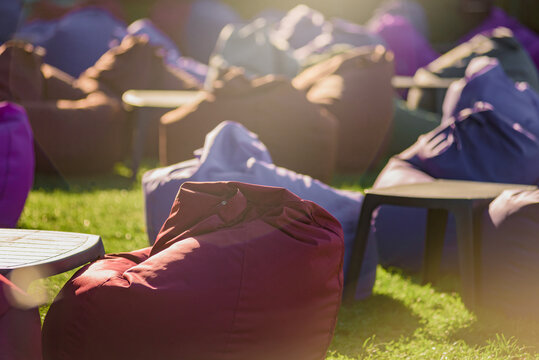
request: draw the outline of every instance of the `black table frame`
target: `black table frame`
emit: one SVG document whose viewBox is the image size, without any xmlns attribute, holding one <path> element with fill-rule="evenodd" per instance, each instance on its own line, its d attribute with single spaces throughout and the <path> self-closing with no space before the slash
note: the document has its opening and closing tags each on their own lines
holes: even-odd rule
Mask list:
<svg viewBox="0 0 539 360">
<path fill-rule="evenodd" d="M 442 254 L 445 231 L 449 212 L 454 214 L 457 227 L 457 242 L 463 301 L 469 307 L 473 309 L 479 304 L 481 265 L 481 219 L 483 211 L 488 207 L 489 203 L 505 189 L 533 189 L 537 187 L 511 184 L 495 184 L 499 191 L 493 190 L 491 194 L 459 198 L 415 197 L 404 194 L 400 196 L 395 194 L 404 187 L 414 186 L 414 184 L 386 188 L 367 190 L 365 196 L 359 218 L 358 228 L 352 250 L 351 262 L 345 279 L 343 301 L 347 303 L 353 302 L 355 286 L 358 280 L 367 244 L 373 211 L 380 205 L 391 205 L 427 208 L 427 222 L 423 269 L 423 283 L 434 283 L 438 276 Z M 429 184 L 443 188 L 444 184 L 451 184 L 481 186 L 492 186 L 492 183 L 486 183 L 462 181 L 436 180 Z"/>
</svg>

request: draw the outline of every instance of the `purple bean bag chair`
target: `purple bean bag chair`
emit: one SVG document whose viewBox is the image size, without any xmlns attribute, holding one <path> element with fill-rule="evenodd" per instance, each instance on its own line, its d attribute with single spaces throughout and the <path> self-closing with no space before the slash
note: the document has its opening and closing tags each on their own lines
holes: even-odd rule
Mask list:
<svg viewBox="0 0 539 360">
<path fill-rule="evenodd" d="M 530 29 L 519 23 L 517 19 L 511 17 L 500 8 L 496 7 L 493 7 L 489 17 L 481 24 L 464 37 L 461 41 L 464 42 L 468 40 L 477 34 L 487 32 L 498 27 L 505 27 L 511 29 L 515 37 L 523 46 L 531 57 L 537 68 L 539 68 L 539 35 Z"/>
<path fill-rule="evenodd" d="M 434 178 L 526 184 L 539 184 L 539 96 L 525 85 L 512 82 L 505 74 L 495 60 L 486 61 L 480 58 L 472 61 L 468 67 L 459 99 L 454 106 L 445 106 L 456 115 L 447 119 L 440 127 L 420 137 L 414 145 L 391 160 L 379 176 L 374 187 L 429 181 Z M 383 205 L 374 217 L 375 233 L 381 264 L 401 267 L 413 271 L 421 270 L 424 243 L 425 210 Z M 454 223 L 450 218 L 446 238 L 444 260 L 446 269 L 456 269 Z"/>
<path fill-rule="evenodd" d="M 34 159 L 33 138 L 32 131 L 25 110 L 20 106 L 6 102 L 0 102 L 0 228 L 11 228 L 15 227 L 21 214 L 28 194 L 33 184 L 34 170 Z"/>
<path fill-rule="evenodd" d="M 482 269 L 482 304 L 498 313 L 504 313 L 512 317 L 516 316 L 539 322 L 539 282 L 537 278 L 539 271 L 539 190 L 533 191 L 506 191 L 496 198 L 490 205 L 483 218 Z"/>
<path fill-rule="evenodd" d="M 425 66 L 438 57 L 439 55 L 430 45 L 425 37 L 403 16 L 388 14 L 376 18 L 371 21 L 368 26 L 369 30 L 383 39 L 389 49 L 395 54 L 396 75 L 411 76 L 421 67 Z"/>
<path fill-rule="evenodd" d="M 375 21 L 386 14 L 405 17 L 423 37 L 428 38 L 429 34 L 427 17 L 424 8 L 418 2 L 411 0 L 389 0 L 384 2 L 375 10 L 374 14 L 369 22 Z"/>
<path fill-rule="evenodd" d="M 23 26 L 16 36 L 17 38 L 27 40 L 46 49 L 45 63 L 52 65 L 76 78 L 85 70 L 94 64 L 109 48 L 120 43 L 122 38 L 126 35 L 126 25 L 105 10 L 91 7 L 88 7 L 73 11 L 54 21 L 40 21 Z"/>
<path fill-rule="evenodd" d="M 146 207 L 146 224 L 150 243 L 154 242 L 159 231 L 168 216 L 175 196 L 181 184 L 187 181 L 203 182 L 210 181 L 238 181 L 261 185 L 283 187 L 304 199 L 313 201 L 324 208 L 339 220 L 343 228 L 345 245 L 344 274 L 348 265 L 363 196 L 359 193 L 334 189 L 310 177 L 273 165 L 271 157 L 264 144 L 259 141 L 257 136 L 238 123 L 232 122 L 223 122 L 207 135 L 204 148 L 199 150 L 196 158 L 167 167 L 152 170 L 144 174 L 142 181 Z M 375 245 L 370 240 L 357 289 L 356 297 L 361 298 L 369 296 L 375 279 L 377 260 Z"/>
</svg>

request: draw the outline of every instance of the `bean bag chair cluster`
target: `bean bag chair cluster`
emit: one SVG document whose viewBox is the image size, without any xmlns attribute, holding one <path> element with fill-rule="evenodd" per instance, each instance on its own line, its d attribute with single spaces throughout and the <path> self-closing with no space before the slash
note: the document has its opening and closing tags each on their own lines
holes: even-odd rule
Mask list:
<svg viewBox="0 0 539 360">
<path fill-rule="evenodd" d="M 452 108 L 454 116 L 450 117 L 436 129 L 420 137 L 414 145 L 391 160 L 375 182 L 374 188 L 395 185 L 430 181 L 434 178 L 526 184 L 539 184 L 539 116 L 539 95 L 526 84 L 515 83 L 505 75 L 501 66 L 497 60 L 479 58 L 472 61 L 466 71 L 459 100 Z M 374 217 L 375 234 L 381 265 L 401 267 L 411 271 L 421 270 L 426 210 L 391 206 L 381 206 Z M 442 267 L 448 270 L 456 269 L 456 245 L 453 220 L 449 219 Z"/>
<path fill-rule="evenodd" d="M 293 85 L 305 92 L 309 101 L 320 105 L 336 117 L 339 123 L 339 129 L 337 159 L 337 166 L 340 171 L 361 173 L 368 169 L 376 160 L 390 131 L 393 117 L 393 89 L 391 85 L 391 78 L 393 74 L 393 55 L 381 46 L 367 47 L 356 48 L 330 58 L 305 70 L 293 80 Z"/>
<path fill-rule="evenodd" d="M 0 102 L 0 215 L 0 228 L 14 228 L 16 225 L 24 207 L 27 196 L 33 185 L 34 171 L 35 166 L 34 161 L 33 138 L 32 131 L 26 113 L 23 108 L 15 104 L 6 102 Z"/>
<path fill-rule="evenodd" d="M 81 269 L 66 284 L 46 315 L 43 331 L 43 359 L 291 359 L 323 359 L 332 338 L 341 299 L 342 284 L 343 238 L 341 226 L 336 219 L 315 203 L 303 200 L 284 189 L 232 182 L 184 183 L 153 247 L 122 254 L 112 254 Z"/>
<path fill-rule="evenodd" d="M 532 59 L 536 67 L 539 67 L 539 35 L 534 32 L 523 25 L 516 19 L 510 16 L 499 7 L 492 7 L 489 17 L 482 22 L 478 27 L 473 30 L 462 39 L 463 42 L 478 34 L 488 32 L 498 27 L 503 27 L 508 28 L 513 32 L 514 36 L 518 41 L 526 50 Z"/>
<path fill-rule="evenodd" d="M 383 39 L 387 47 L 394 53 L 395 59 L 395 71 L 396 75 L 411 76 L 420 68 L 427 65 L 440 56 L 430 45 L 428 41 L 410 22 L 406 17 L 388 13 L 377 17 L 370 20 L 368 26 L 369 30 Z"/>
<path fill-rule="evenodd" d="M 71 76 L 43 63 L 42 53 L 31 45 L 26 43 L 9 42 L 0 47 L 0 99 L 14 102 L 23 106 L 27 113 L 34 136 L 36 153 L 36 170 L 42 172 L 58 172 L 63 175 L 88 174 L 109 171 L 116 161 L 124 159 L 130 139 L 128 122 L 120 101 L 103 93 L 95 83 L 78 84 Z"/>
<path fill-rule="evenodd" d="M 26 293 L 2 275 L 0 275 L 0 358 L 8 360 L 41 360 L 41 323 L 38 308 L 25 308 L 21 303 L 30 297 Z"/>
<path fill-rule="evenodd" d="M 145 203 L 146 226 L 150 243 L 154 242 L 160 229 L 167 218 L 175 196 L 181 184 L 187 181 L 205 182 L 212 181 L 237 181 L 261 185 L 283 187 L 303 199 L 313 201 L 328 211 L 339 221 L 343 228 L 345 249 L 344 268 L 345 274 L 350 260 L 350 253 L 355 236 L 363 195 L 359 193 L 334 189 L 308 176 L 298 174 L 290 170 L 275 166 L 267 149 L 257 136 L 241 125 L 233 122 L 223 122 L 208 134 L 203 148 L 196 158 L 166 167 L 152 170 L 144 174 L 142 181 Z M 357 288 L 356 298 L 366 298 L 371 294 L 375 279 L 377 262 L 376 247 L 371 241 L 367 249 L 367 253 Z"/>
<path fill-rule="evenodd" d="M 539 90 L 539 82 L 536 68 L 529 56 L 512 34 L 508 28 L 498 28 L 483 34 L 478 34 L 468 41 L 459 45 L 441 56 L 423 68 L 419 69 L 413 77 L 420 83 L 428 83 L 430 78 L 460 78 L 464 76 L 466 68 L 472 59 L 481 56 L 493 57 L 499 60 L 506 74 L 514 81 L 524 81 L 537 91 Z M 411 109 L 421 108 L 441 115 L 446 89 L 423 89 L 415 87 L 408 92 L 407 103 Z"/>
<path fill-rule="evenodd" d="M 161 117 L 160 132 L 160 150 L 159 157 L 162 165 L 170 165 L 192 158 L 193 151 L 203 146 L 206 134 L 223 121 L 228 120 L 238 122 L 259 135 L 260 139 L 268 148 L 276 165 L 281 166 L 326 182 L 330 181 L 334 171 L 337 142 L 338 123 L 327 111 L 310 102 L 302 91 L 295 89 L 288 80 L 272 76 L 248 80 L 238 68 L 232 68 L 215 82 L 213 92 L 204 93 L 200 100 L 169 112 Z"/>
<path fill-rule="evenodd" d="M 22 27 L 16 35 L 17 39 L 26 40 L 37 46 L 44 47 L 47 51 L 44 61 L 49 64 L 69 74 L 74 77 L 78 77 L 81 73 L 96 62 L 109 48 L 111 43 L 118 42 L 126 35 L 126 24 L 121 21 L 104 9 L 93 7 L 85 7 L 68 13 L 59 19 L 51 20 L 39 20 L 35 23 L 30 23 Z"/>
<path fill-rule="evenodd" d="M 539 321 L 539 312 L 536 305 L 539 300 L 539 286 L 536 275 L 539 270 L 539 264 L 537 260 L 539 249 L 538 237 L 539 231 L 539 190 L 533 191 L 508 191 L 497 197 L 490 205 L 483 218 L 483 247 L 482 294 L 481 298 L 483 305 L 499 313 L 504 313 L 509 316 L 524 318 L 535 321 Z"/>
</svg>

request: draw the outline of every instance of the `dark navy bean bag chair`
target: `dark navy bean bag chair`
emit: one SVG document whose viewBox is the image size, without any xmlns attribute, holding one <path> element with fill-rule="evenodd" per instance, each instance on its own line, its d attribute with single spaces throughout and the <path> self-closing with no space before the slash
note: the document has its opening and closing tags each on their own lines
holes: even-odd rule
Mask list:
<svg viewBox="0 0 539 360">
<path fill-rule="evenodd" d="M 539 80 L 537 71 L 530 57 L 515 38 L 510 30 L 506 28 L 498 28 L 476 36 L 439 57 L 423 68 L 419 69 L 413 77 L 419 82 L 429 82 L 429 78 L 464 78 L 466 68 L 473 58 L 483 56 L 493 57 L 498 59 L 505 73 L 514 81 L 521 81 L 526 82 L 537 91 L 539 91 Z M 407 100 L 408 106 L 412 109 L 420 108 L 441 114 L 443 101 L 446 93 L 446 89 L 424 89 L 416 87 L 409 90 Z"/>
<path fill-rule="evenodd" d="M 90 359 L 124 359 L 243 360 L 262 359 L 319 360 L 324 358 L 333 336 L 341 300 L 343 281 L 342 266 L 344 246 L 341 226 L 335 218 L 315 203 L 301 199 L 284 189 L 233 182 L 184 183 L 153 247 L 122 254 L 112 254 L 83 268 L 68 281 L 47 313 L 43 329 L 43 352 L 45 360 Z"/>
<path fill-rule="evenodd" d="M 414 145 L 391 160 L 379 176 L 374 187 L 381 187 L 409 183 L 429 181 L 434 178 L 526 184 L 539 184 L 539 96 L 524 83 L 515 83 L 506 76 L 496 60 L 476 59 L 470 64 L 456 105 L 445 107 L 455 115 L 448 118 L 436 129 L 420 137 Z M 426 211 L 412 208 L 382 206 L 374 218 L 375 232 L 381 264 L 388 266 L 398 266 L 414 272 L 421 269 L 424 241 L 425 217 Z M 446 269 L 455 269 L 455 247 L 454 222 L 450 219 L 446 236 L 444 260 Z"/>
<path fill-rule="evenodd" d="M 207 135 L 204 148 L 200 150 L 196 158 L 170 166 L 149 171 L 143 176 L 142 183 L 145 197 L 146 223 L 150 243 L 154 242 L 159 231 L 167 217 L 175 195 L 181 184 L 187 181 L 238 181 L 262 185 L 283 187 L 304 199 L 313 201 L 323 207 L 339 220 L 343 228 L 345 243 L 345 258 L 344 262 L 345 274 L 349 262 L 350 252 L 355 234 L 363 195 L 359 193 L 334 189 L 308 176 L 298 174 L 290 170 L 275 166 L 267 149 L 257 136 L 238 123 L 224 122 Z M 363 266 L 356 294 L 358 298 L 364 298 L 370 295 L 375 281 L 377 260 L 376 246 L 370 241 L 367 251 L 366 260 Z"/>
<path fill-rule="evenodd" d="M 22 27 L 17 37 L 31 42 L 35 45 L 44 47 L 47 51 L 44 60 L 48 64 L 52 65 L 76 78 L 85 70 L 91 66 L 110 48 L 118 44 L 126 34 L 126 25 L 105 10 L 91 7 L 87 7 L 68 13 L 58 20 L 50 21 L 42 21 Z"/>
<path fill-rule="evenodd" d="M 496 198 L 490 205 L 483 218 L 482 285 L 482 304 L 498 313 L 504 313 L 510 316 L 524 318 L 534 321 L 539 321 L 539 282 L 537 276 L 539 269 L 539 190 L 533 191 L 506 191 Z"/>
<path fill-rule="evenodd" d="M 461 40 L 466 41 L 477 34 L 487 32 L 498 27 L 504 27 L 508 28 L 513 32 L 514 36 L 526 50 L 534 62 L 536 67 L 539 68 L 539 36 L 537 33 L 521 24 L 517 19 L 511 17 L 500 8 L 498 7 L 493 7 L 488 18 L 483 21 L 478 27 L 474 29 Z"/>
<path fill-rule="evenodd" d="M 22 212 L 27 196 L 33 185 L 34 171 L 34 157 L 33 136 L 26 112 L 21 106 L 6 102 L 0 102 L 0 228 L 11 228 L 15 227 Z"/>
</svg>

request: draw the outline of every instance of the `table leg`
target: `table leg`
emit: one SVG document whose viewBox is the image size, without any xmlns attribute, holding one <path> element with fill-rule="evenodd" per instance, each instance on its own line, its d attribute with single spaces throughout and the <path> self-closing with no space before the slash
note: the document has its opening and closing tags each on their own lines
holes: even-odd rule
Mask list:
<svg viewBox="0 0 539 360">
<path fill-rule="evenodd" d="M 475 298 L 476 304 L 481 304 L 482 282 L 482 216 L 484 211 L 488 206 L 488 204 L 482 204 L 482 205 L 475 207 L 473 211 L 474 241 L 474 255 L 475 287 Z"/>
<path fill-rule="evenodd" d="M 132 173 L 131 180 L 133 183 L 136 179 L 140 163 L 143 153 L 146 139 L 146 135 L 150 120 L 146 118 L 147 114 L 141 109 L 134 109 L 136 122 L 135 125 L 133 141 L 132 150 L 132 162 L 131 167 Z"/>
<path fill-rule="evenodd" d="M 352 253 L 347 273 L 345 279 L 343 297 L 343 302 L 350 303 L 354 300 L 357 282 L 358 281 L 363 261 L 369 235 L 372 213 L 376 209 L 377 203 L 369 194 L 366 194 L 362 206 L 359 218 L 356 234 L 352 248 Z"/>
<path fill-rule="evenodd" d="M 430 283 L 435 283 L 438 278 L 443 249 L 444 240 L 448 216 L 448 211 L 444 209 L 429 209 L 427 215 L 427 223 L 423 265 L 423 284 Z"/>
<path fill-rule="evenodd" d="M 463 302 L 470 308 L 474 310 L 476 303 L 476 290 L 475 286 L 476 282 L 475 265 L 474 232 L 474 221 L 473 210 L 471 206 L 466 206 L 456 210 L 455 213 L 457 230 L 457 239 L 460 275 L 461 281 Z"/>
</svg>

